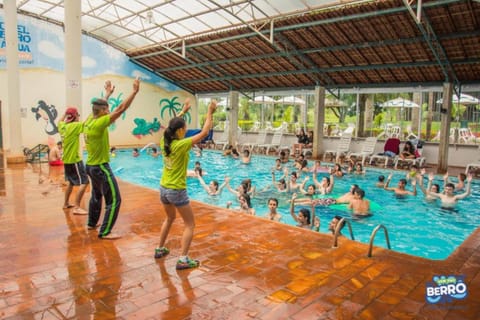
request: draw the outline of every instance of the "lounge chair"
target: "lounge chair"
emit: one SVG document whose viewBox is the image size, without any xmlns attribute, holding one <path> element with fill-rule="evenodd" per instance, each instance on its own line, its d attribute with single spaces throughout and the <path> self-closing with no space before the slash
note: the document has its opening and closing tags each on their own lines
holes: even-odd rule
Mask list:
<svg viewBox="0 0 480 320">
<path fill-rule="evenodd" d="M 335 159 L 335 162 L 339 162 L 339 158 L 343 155 L 347 155 L 349 151 L 352 137 L 351 135 L 342 135 L 336 149 L 334 150 L 325 150 L 323 158 L 324 162 L 328 153 L 332 156 L 332 159 Z"/>
<path fill-rule="evenodd" d="M 362 158 L 361 165 L 362 163 L 362 168 L 365 164 L 366 157 L 370 157 L 374 153 L 376 144 L 377 142 L 377 138 L 375 137 L 369 137 L 363 142 L 361 150 L 358 152 L 351 152 L 346 156 L 350 158 L 354 157 L 357 158 Z"/>
<path fill-rule="evenodd" d="M 265 149 L 265 154 L 268 155 L 271 149 L 274 149 L 276 151 L 280 148 L 283 135 L 282 131 L 276 131 L 274 134 L 270 143 L 263 144 L 259 144 L 257 147 L 257 148 L 259 152 L 264 149 Z"/>
<path fill-rule="evenodd" d="M 415 152 L 416 158 L 412 159 L 411 158 L 401 159 L 401 157 L 400 156 L 396 157 L 394 165 L 394 168 L 397 169 L 398 165 L 407 165 L 409 169 L 413 165 L 419 166 L 417 167 L 422 167 L 426 161 L 426 158 L 422 156 L 422 148 L 418 148 L 418 139 L 412 139 L 414 140 L 410 140 L 413 144 L 415 147 Z"/>
<path fill-rule="evenodd" d="M 386 168 L 390 162 L 394 165 L 400 151 L 400 146 L 401 142 L 400 139 L 396 138 L 397 137 L 393 137 L 386 140 L 384 147 L 384 152 L 380 154 L 374 155 L 373 154 L 370 158 L 369 164 L 371 165 L 378 160 L 384 161 L 384 167 Z"/>
<path fill-rule="evenodd" d="M 267 132 L 265 130 L 258 132 L 258 133 L 254 142 L 247 142 L 243 144 L 240 145 L 241 149 L 244 150 L 247 148 L 251 150 L 252 151 L 260 145 L 262 145 L 266 144 L 266 142 Z"/>
<path fill-rule="evenodd" d="M 215 149 L 219 146 L 222 147 L 222 150 L 225 150 L 229 144 L 228 137 L 228 128 L 226 128 L 223 132 L 219 139 L 215 141 L 214 139 L 214 143 Z"/>
</svg>

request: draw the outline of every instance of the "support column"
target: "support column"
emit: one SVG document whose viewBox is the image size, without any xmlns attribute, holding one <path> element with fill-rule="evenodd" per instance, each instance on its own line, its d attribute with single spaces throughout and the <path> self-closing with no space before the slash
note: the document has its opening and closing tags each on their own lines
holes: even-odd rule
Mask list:
<svg viewBox="0 0 480 320">
<path fill-rule="evenodd" d="M 234 145 L 238 142 L 238 121 L 239 99 L 239 92 L 237 91 L 230 91 L 229 94 L 230 112 L 228 116 L 230 125 L 229 124 L 229 129 L 228 138 L 229 144 Z"/>
<path fill-rule="evenodd" d="M 411 113 L 412 111 L 411 120 L 411 130 L 414 134 L 418 135 L 418 138 L 421 139 L 421 125 L 422 103 L 422 92 L 413 92 L 413 102 L 419 105 L 421 107 L 417 108 L 412 108 Z"/>
<path fill-rule="evenodd" d="M 82 98 L 82 63 L 81 59 L 82 55 L 81 42 L 81 1 L 64 1 L 65 11 L 65 63 L 66 97 L 65 106 L 74 106 L 78 108 L 81 114 Z"/>
<path fill-rule="evenodd" d="M 17 28 L 17 9 L 15 0 L 5 0 L 4 5 L 5 33 L 6 47 L 7 88 L 8 96 L 7 101 L 8 101 L 6 109 L 7 113 L 8 124 L 1 126 L 8 129 L 5 141 L 5 148 L 7 151 L 7 163 L 20 163 L 25 162 L 25 158 L 23 154 L 23 145 L 21 119 L 20 100 L 19 77 L 18 35 Z"/>
<path fill-rule="evenodd" d="M 320 159 L 324 151 L 323 141 L 324 137 L 323 134 L 323 130 L 325 119 L 325 87 L 316 86 L 314 93 L 314 102 L 315 107 L 314 112 L 314 140 L 312 154 L 313 158 Z"/>
<path fill-rule="evenodd" d="M 444 83 L 443 88 L 443 100 L 441 114 L 441 118 L 440 139 L 438 157 L 438 164 L 437 173 L 441 174 L 447 172 L 448 168 L 448 157 L 449 145 L 450 127 L 451 117 L 452 101 L 453 83 Z"/>
</svg>

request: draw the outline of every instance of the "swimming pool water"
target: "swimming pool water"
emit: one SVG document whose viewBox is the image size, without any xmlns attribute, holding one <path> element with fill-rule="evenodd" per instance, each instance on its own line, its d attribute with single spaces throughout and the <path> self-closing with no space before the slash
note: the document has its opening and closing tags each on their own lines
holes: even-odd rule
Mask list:
<svg viewBox="0 0 480 320">
<path fill-rule="evenodd" d="M 366 175 L 347 175 L 342 178 L 336 178 L 332 196 L 336 197 L 347 192 L 352 184 L 358 184 L 366 193 L 365 197 L 378 205 L 378 209 L 373 211 L 373 216 L 358 220 L 351 220 L 355 240 L 368 244 L 372 230 L 381 223 L 388 229 L 392 250 L 430 259 L 441 260 L 447 258 L 476 228 L 480 221 L 478 210 L 480 206 L 480 186 L 475 181 L 472 185 L 472 195 L 459 202 L 454 211 L 441 209 L 438 202 L 427 202 L 419 187 L 417 196 L 408 196 L 404 198 L 396 198 L 394 193 L 375 187 L 378 175 L 382 174 L 388 176 L 389 170 L 368 167 Z M 274 157 L 254 155 L 251 164 L 246 165 L 230 157 L 224 157 L 220 151 L 205 150 L 200 158 L 191 153 L 189 168 L 193 169 L 195 161 L 200 161 L 205 174 L 204 179 L 207 184 L 215 178 L 221 185 L 226 175 L 231 178 L 231 187 L 236 188 L 244 178 L 251 178 L 258 191 L 271 183 L 271 171 L 275 161 Z M 116 156 L 111 159 L 111 166 L 117 177 L 123 180 L 157 190 L 163 167 L 162 157 L 154 158 L 143 152 L 139 158 L 132 157 L 131 149 L 119 150 Z M 270 191 L 252 198 L 252 205 L 258 216 L 265 216 L 268 212 L 267 199 L 273 195 L 279 199 L 279 211 L 282 215 L 282 221 L 291 225 L 296 225 L 289 213 L 288 195 Z M 237 205 L 236 197 L 225 188 L 219 197 L 208 196 L 196 178 L 188 178 L 188 193 L 191 199 L 218 206 L 225 207 L 228 200 Z M 321 224 L 320 232 L 328 233 L 328 224 L 333 216 L 338 215 L 351 218 L 349 210 L 323 206 L 316 208 L 316 215 L 320 217 Z M 380 229 L 374 241 L 375 246 L 387 247 L 383 233 Z M 390 185 L 395 186 L 400 178 L 405 178 L 405 171 L 395 171 Z M 294 171 L 292 161 L 287 165 L 290 172 Z M 343 233 L 349 238 L 348 228 L 344 227 Z M 440 176 L 435 183 L 444 184 Z M 318 173 L 319 181 L 323 173 Z M 296 206 L 297 213 L 301 206 Z M 314 164 L 309 160 L 309 165 Z M 406 187 L 411 190 L 411 186 Z"/>
</svg>

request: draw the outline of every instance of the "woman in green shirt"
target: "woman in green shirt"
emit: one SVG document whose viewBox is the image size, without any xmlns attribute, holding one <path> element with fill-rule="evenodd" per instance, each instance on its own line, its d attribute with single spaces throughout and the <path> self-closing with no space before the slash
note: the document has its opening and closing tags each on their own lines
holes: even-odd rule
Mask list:
<svg viewBox="0 0 480 320">
<path fill-rule="evenodd" d="M 216 101 L 212 100 L 209 106 L 205 122 L 201 132 L 191 137 L 185 138 L 187 128 L 185 120 L 181 117 L 191 108 L 188 99 L 179 115 L 171 119 L 168 126 L 164 132 L 164 136 L 161 142 L 161 147 L 164 163 L 163 173 L 160 183 L 160 198 L 166 212 L 167 218 L 162 225 L 159 246 L 155 250 L 155 258 L 161 258 L 169 253 L 169 249 L 164 246 L 171 227 L 176 217 L 177 209 L 184 222 L 185 226 L 181 242 L 181 255 L 176 265 L 176 269 L 181 269 L 194 268 L 199 266 L 199 261 L 188 258 L 188 251 L 193 237 L 193 233 L 195 225 L 193 211 L 189 201 L 186 188 L 187 168 L 189 160 L 189 154 L 192 146 L 202 141 L 208 134 L 213 122 L 212 118 L 216 108 Z"/>
</svg>

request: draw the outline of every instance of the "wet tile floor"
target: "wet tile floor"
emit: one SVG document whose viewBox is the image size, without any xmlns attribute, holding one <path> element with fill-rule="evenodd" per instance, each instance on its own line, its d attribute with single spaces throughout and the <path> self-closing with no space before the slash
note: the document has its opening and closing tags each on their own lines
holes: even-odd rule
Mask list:
<svg viewBox="0 0 480 320">
<path fill-rule="evenodd" d="M 115 230 L 124 236 L 117 240 L 99 240 L 95 232 L 86 230 L 86 216 L 78 216 L 67 210 L 62 210 L 63 188 L 59 182 L 63 177 L 61 170 L 54 167 L 50 172 L 46 164 L 13 166 L 0 172 L 0 319 L 291 319 L 480 319 L 480 229 L 476 230 L 454 254 L 444 261 L 430 261 L 374 247 L 372 259 L 367 257 L 367 245 L 341 238 L 338 248 L 332 248 L 333 236 L 304 230 L 254 217 L 235 214 L 224 209 L 195 202 L 196 230 L 190 253 L 193 258 L 201 259 L 201 266 L 194 270 L 175 271 L 183 224 L 178 217 L 167 242 L 172 254 L 157 261 L 153 257 L 164 215 L 156 191 L 120 182 L 123 203 Z M 425 299 L 426 283 L 432 281 L 433 275 L 464 275 L 469 294 L 466 299 L 439 304 L 428 304 Z"/>
</svg>

